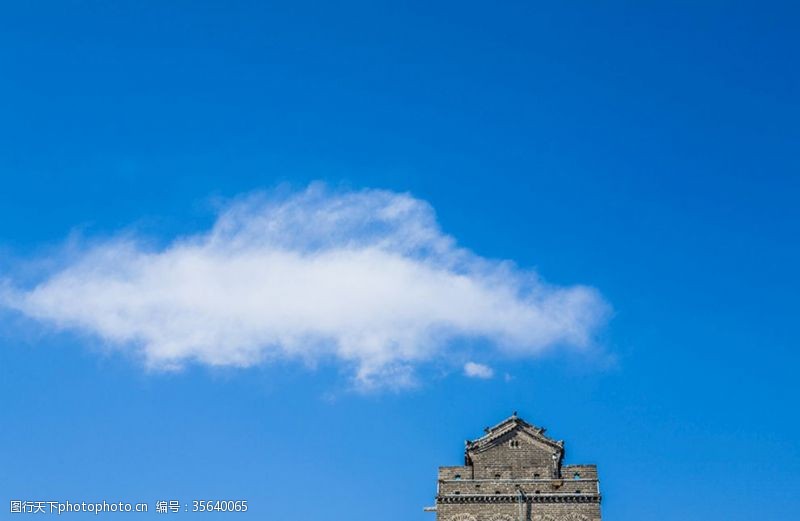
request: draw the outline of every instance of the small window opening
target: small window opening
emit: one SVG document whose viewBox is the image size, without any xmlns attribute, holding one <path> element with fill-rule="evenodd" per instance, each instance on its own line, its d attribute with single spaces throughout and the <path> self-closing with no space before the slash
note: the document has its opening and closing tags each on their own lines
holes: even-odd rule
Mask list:
<svg viewBox="0 0 800 521">
<path fill-rule="evenodd" d="M 456 495 L 460 495 L 460 491 L 455 491 L 454 494 Z"/>
<path fill-rule="evenodd" d="M 456 474 L 454 477 L 455 480 L 459 480 L 461 479 L 461 475 L 460 474 Z"/>
<path fill-rule="evenodd" d="M 476 484 L 475 487 L 477 489 L 481 487 L 481 486 L 480 484 Z"/>
<path fill-rule="evenodd" d="M 540 478 L 540 474 L 538 473 L 534 473 L 534 476 L 532 476 L 536 479 Z"/>
<path fill-rule="evenodd" d="M 500 478 L 501 476 L 501 474 L 497 473 L 493 476 L 496 478 Z"/>
<path fill-rule="evenodd" d="M 573 479 L 580 479 L 580 474 L 577 472 L 575 472 L 573 476 Z"/>
<path fill-rule="evenodd" d="M 540 494 L 540 490 L 535 490 L 535 494 Z"/>
<path fill-rule="evenodd" d="M 501 494 L 502 493 L 498 490 L 496 490 L 495 493 L 497 495 Z"/>
<path fill-rule="evenodd" d="M 576 494 L 580 494 L 581 492 L 581 490 L 580 489 L 576 489 L 575 492 Z"/>
</svg>

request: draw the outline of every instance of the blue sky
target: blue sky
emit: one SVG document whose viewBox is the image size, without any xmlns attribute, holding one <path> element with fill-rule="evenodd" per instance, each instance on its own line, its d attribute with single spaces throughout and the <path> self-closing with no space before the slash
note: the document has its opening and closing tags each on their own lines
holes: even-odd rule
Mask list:
<svg viewBox="0 0 800 521">
<path fill-rule="evenodd" d="M 0 499 L 77 500 L 248 499 L 252 518 L 430 520 L 437 465 L 459 464 L 465 440 L 515 411 L 566 443 L 568 463 L 598 463 L 607 519 L 757 519 L 797 511 L 800 464 L 797 372 L 800 196 L 797 9 L 785 2 L 530 3 L 328 3 L 76 2 L 5 5 L 0 20 L 0 271 L 4 297 L 0 322 Z M 307 225 L 281 228 L 275 240 L 299 256 L 340 251 L 346 243 L 362 254 L 386 238 L 390 259 L 465 277 L 497 307 L 464 309 L 482 318 L 464 325 L 446 313 L 464 302 L 457 293 L 435 291 L 433 320 L 400 306 L 414 334 L 399 342 L 396 330 L 373 329 L 378 347 L 350 334 L 351 314 L 320 331 L 261 324 L 277 311 L 259 308 L 237 342 L 213 342 L 231 315 L 215 309 L 179 330 L 138 317 L 127 337 L 96 310 L 131 310 L 130 298 L 174 280 L 132 275 L 157 273 L 147 259 L 171 259 L 183 243 L 206 245 L 224 214 L 245 207 L 241 234 L 223 234 L 222 249 L 253 238 L 259 255 L 274 252 L 250 226 L 288 204 Z M 405 218 L 362 229 L 348 216 L 340 236 L 314 235 L 320 222 L 301 218 L 350 196 L 361 212 L 404 201 L 413 211 Z M 544 336 L 531 317 L 558 317 L 546 297 L 593 287 L 575 322 Z M 296 292 L 308 322 L 328 320 L 314 284 Z M 109 281 L 132 283 L 103 302 L 88 287 L 108 287 Z M 421 249 L 406 243 L 408 222 L 429 233 Z M 467 361 L 491 368 L 492 378 L 469 378 L 462 368 Z M 366 364 L 384 385 L 359 385 L 358 374 Z M 377 281 L 395 277 L 358 256 Z M 189 346 L 172 342 L 199 328 L 204 336 Z M 152 307 L 144 316 L 169 317 L 176 308 Z M 317 182 L 323 194 L 310 205 L 302 198 Z M 56 284 L 69 269 L 79 270 L 73 286 Z M 237 295 L 207 291 L 208 304 Z M 383 309 L 367 299 L 355 314 Z M 97 253 L 119 254 L 109 262 L 95 261 Z M 504 322 L 507 305 L 520 312 Z M 239 273 L 224 263 L 219 274 Z"/>
</svg>

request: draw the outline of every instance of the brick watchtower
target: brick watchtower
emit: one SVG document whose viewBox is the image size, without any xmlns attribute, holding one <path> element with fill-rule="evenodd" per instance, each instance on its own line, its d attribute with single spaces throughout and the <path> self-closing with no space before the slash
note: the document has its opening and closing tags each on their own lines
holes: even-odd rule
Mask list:
<svg viewBox="0 0 800 521">
<path fill-rule="evenodd" d="M 601 521 L 599 482 L 595 465 L 562 465 L 564 454 L 564 443 L 544 436 L 545 429 L 531 425 L 515 415 L 486 430 L 483 437 L 466 443 L 464 466 L 450 467 L 439 467 L 436 503 L 436 521 Z"/>
</svg>

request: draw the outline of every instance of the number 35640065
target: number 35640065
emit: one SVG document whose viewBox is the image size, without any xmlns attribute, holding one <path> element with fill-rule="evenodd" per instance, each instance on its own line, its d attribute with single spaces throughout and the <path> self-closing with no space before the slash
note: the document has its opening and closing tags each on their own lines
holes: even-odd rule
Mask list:
<svg viewBox="0 0 800 521">
<path fill-rule="evenodd" d="M 194 500 L 192 512 L 246 512 L 248 509 L 247 500 Z"/>
</svg>

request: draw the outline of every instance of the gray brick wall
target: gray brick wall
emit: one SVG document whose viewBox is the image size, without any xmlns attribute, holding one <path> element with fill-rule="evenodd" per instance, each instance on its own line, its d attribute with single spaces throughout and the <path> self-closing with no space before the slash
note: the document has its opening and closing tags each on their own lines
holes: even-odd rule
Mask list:
<svg viewBox="0 0 800 521">
<path fill-rule="evenodd" d="M 601 521 L 599 484 L 596 465 L 562 465 L 563 442 L 557 442 L 544 436 L 544 430 L 514 416 L 487 430 L 485 436 L 467 444 L 465 455 L 466 465 L 439 467 L 436 503 L 436 521 Z"/>
</svg>

